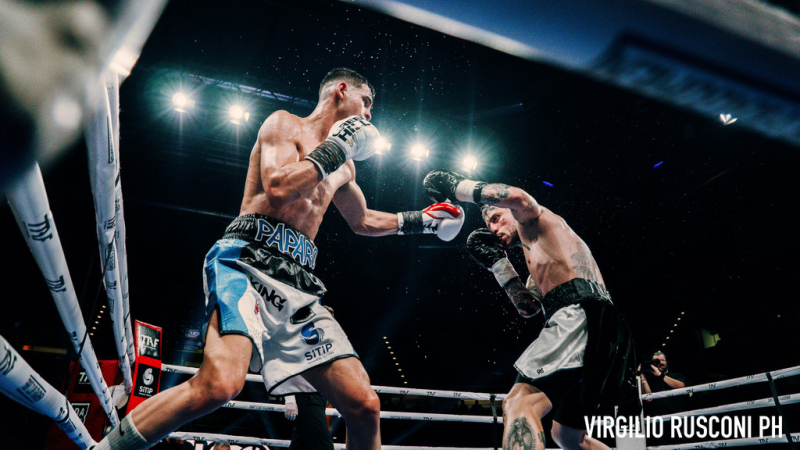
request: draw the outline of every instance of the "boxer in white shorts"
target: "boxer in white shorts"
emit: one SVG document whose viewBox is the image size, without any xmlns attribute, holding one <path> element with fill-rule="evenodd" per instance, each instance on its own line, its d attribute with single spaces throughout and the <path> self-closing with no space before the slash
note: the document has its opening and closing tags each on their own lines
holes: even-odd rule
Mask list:
<svg viewBox="0 0 800 450">
<path fill-rule="evenodd" d="M 453 240 L 465 221 L 462 208 L 442 202 L 422 210 L 394 214 L 368 209 L 363 193 L 355 181 L 355 162 L 367 159 L 381 147 L 380 132 L 369 122 L 375 91 L 365 78 L 351 69 L 338 68 L 329 72 L 320 83 L 319 102 L 309 117 L 301 118 L 284 111 L 276 111 L 263 122 L 251 155 L 239 216 L 206 256 L 207 311 L 203 362 L 194 378 L 143 401 L 94 450 L 130 450 L 147 448 L 180 426 L 222 406 L 241 391 L 249 368 L 260 369 L 271 392 L 279 395 L 282 384 L 300 374 L 341 412 L 347 426 L 348 450 L 380 450 L 379 399 L 371 387 L 366 373 L 341 330 L 317 304 L 325 288 L 311 273 L 318 256 L 313 242 L 331 201 L 355 233 L 370 236 L 422 233 L 432 233 L 444 240 Z"/>
</svg>

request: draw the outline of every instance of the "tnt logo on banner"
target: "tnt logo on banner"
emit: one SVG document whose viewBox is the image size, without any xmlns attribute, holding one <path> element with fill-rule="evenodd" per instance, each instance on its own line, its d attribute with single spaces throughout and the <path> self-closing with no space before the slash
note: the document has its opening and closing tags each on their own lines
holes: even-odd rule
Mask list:
<svg viewBox="0 0 800 450">
<path fill-rule="evenodd" d="M 74 393 L 85 394 L 90 394 L 94 393 L 94 392 L 89 379 L 85 371 L 86 370 L 81 370 L 78 374 L 76 382 L 73 391 Z"/>
<path fill-rule="evenodd" d="M 134 388 L 135 395 L 145 398 L 150 398 L 158 392 L 158 388 L 160 375 L 160 369 L 143 363 L 139 363 L 136 382 Z"/>
<path fill-rule="evenodd" d="M 140 324 L 138 324 L 139 350 L 139 354 L 145 356 L 161 360 L 159 343 L 160 339 L 160 333 L 156 330 Z"/>
</svg>

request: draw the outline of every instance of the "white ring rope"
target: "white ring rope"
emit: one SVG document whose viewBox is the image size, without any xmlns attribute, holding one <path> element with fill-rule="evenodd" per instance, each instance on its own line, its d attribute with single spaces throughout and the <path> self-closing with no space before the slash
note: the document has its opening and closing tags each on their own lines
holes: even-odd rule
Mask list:
<svg viewBox="0 0 800 450">
<path fill-rule="evenodd" d="M 424 420 L 429 421 L 462 422 L 479 423 L 494 423 L 493 417 L 487 416 L 475 416 L 444 414 L 403 412 L 380 411 L 380 419 Z M 221 407 L 254 411 L 277 412 L 284 412 L 286 405 L 265 403 L 241 401 L 230 401 Z M 341 417 L 341 414 L 335 408 L 326 408 L 326 416 Z M 503 423 L 502 417 L 497 417 L 497 423 Z"/>
<path fill-rule="evenodd" d="M 753 400 L 731 404 L 712 407 L 661 416 L 650 417 L 651 421 L 656 417 L 666 420 L 671 420 L 675 417 L 696 416 L 722 413 L 736 411 L 771 407 L 775 407 L 775 401 L 772 397 L 758 400 Z M 780 396 L 779 399 L 781 405 L 800 403 L 800 393 Z"/>
<path fill-rule="evenodd" d="M 734 447 L 765 444 L 786 443 L 786 435 L 759 438 L 749 438 L 689 443 L 677 445 L 645 447 L 648 450 L 693 450 L 705 448 Z M 239 445 L 260 445 L 276 447 L 288 447 L 291 441 L 214 434 L 176 432 L 168 436 L 185 440 L 226 442 Z M 380 411 L 380 419 L 393 419 L 483 423 L 495 423 L 495 418 L 490 416 L 473 416 L 403 412 Z M 675 417 L 707 415 L 735 411 L 771 407 L 775 407 L 775 401 L 772 397 L 678 413 L 666 416 L 657 416 L 663 420 L 670 420 Z M 491 394 L 467 393 L 452 391 L 441 391 L 373 386 L 376 392 L 433 397 L 491 399 Z M 284 412 L 285 405 L 239 401 L 230 401 L 222 407 L 254 411 Z M 731 382 L 746 381 L 735 385 L 754 383 L 768 380 L 765 373 L 699 386 L 704 390 L 720 389 L 731 386 Z M 382 446 L 382 450 L 429 450 L 490 450 L 447 447 Z M 166 372 L 188 374 L 195 374 L 199 369 L 188 367 L 162 364 L 162 370 Z M 800 366 L 769 372 L 774 380 L 800 374 Z M 780 396 L 778 399 L 781 405 L 800 403 L 800 393 Z M 263 382 L 261 375 L 247 374 L 247 381 Z M 326 415 L 340 417 L 342 415 L 335 409 L 326 407 Z M 800 433 L 795 433 L 790 435 L 793 442 L 800 442 Z M 345 444 L 334 444 L 336 449 L 343 449 Z M 503 417 L 497 417 L 496 422 L 503 423 Z M 498 395 L 494 399 L 498 399 L 502 396 Z"/>
<path fill-rule="evenodd" d="M 41 172 L 38 165 L 34 163 L 27 170 L 6 192 L 9 204 L 25 239 L 45 279 L 74 349 L 94 391 L 100 400 L 100 404 L 114 426 L 119 425 L 119 419 L 108 388 L 103 376 L 86 327 L 69 272 L 61 243 L 50 208 Z"/>
<path fill-rule="evenodd" d="M 800 366 L 797 366 L 784 369 L 727 380 L 665 391 L 642 395 L 642 400 L 655 399 L 684 395 L 692 393 L 699 392 L 722 389 L 737 386 L 768 381 L 767 378 L 767 373 L 771 375 L 772 379 L 775 380 L 792 376 L 800 375 Z"/>
<path fill-rule="evenodd" d="M 707 449 L 714 449 L 722 447 L 734 447 L 760 445 L 773 444 L 787 444 L 786 437 L 782 435 L 778 437 L 748 438 L 728 440 L 722 440 L 688 443 L 675 445 L 647 447 L 647 450 L 684 450 Z M 793 433 L 790 435 L 793 442 L 800 442 L 800 433 Z"/>
<path fill-rule="evenodd" d="M 203 441 L 222 442 L 246 446 L 251 445 L 258 445 L 284 448 L 290 445 L 290 440 L 265 439 L 261 438 L 226 435 L 222 434 L 181 432 L 173 432 L 166 437 L 199 442 Z M 495 450 L 492 448 L 441 447 L 414 446 L 382 445 L 382 450 L 488 450 Z M 338 450 L 345 449 L 346 444 L 340 443 L 334 443 L 334 448 Z"/>
<path fill-rule="evenodd" d="M 119 201 L 117 197 L 121 196 L 119 180 L 119 152 L 115 145 L 118 140 L 115 136 L 112 117 L 117 111 L 112 111 L 110 98 L 108 94 L 109 87 L 113 95 L 118 94 L 114 81 L 118 79 L 117 73 L 107 73 L 104 88 L 100 90 L 99 100 L 93 111 L 89 112 L 85 127 L 86 142 L 89 164 L 89 174 L 94 201 L 97 225 L 96 231 L 99 245 L 101 265 L 116 349 L 123 377 L 125 392 L 131 392 L 133 384 L 128 348 L 123 299 L 122 279 L 127 275 L 120 272 L 120 255 L 117 245 Z"/>
<path fill-rule="evenodd" d="M 481 393 L 463 392 L 444 390 L 433 390 L 391 387 L 381 386 L 371 386 L 376 393 L 383 393 L 405 395 L 427 396 L 427 397 L 450 398 L 481 400 L 492 400 L 492 394 Z M 162 371 L 167 372 L 193 375 L 199 370 L 196 368 L 166 364 L 162 364 Z M 246 374 L 246 381 L 264 383 L 263 379 L 261 375 L 253 374 Z M 494 394 L 494 400 L 503 400 L 507 394 Z"/>
<path fill-rule="evenodd" d="M 0 335 L 0 390 L 11 399 L 35 411 L 52 419 L 78 447 L 84 450 L 94 443 L 84 424 L 64 395 L 47 382 L 36 372 L 32 368 L 4 338 Z"/>
</svg>

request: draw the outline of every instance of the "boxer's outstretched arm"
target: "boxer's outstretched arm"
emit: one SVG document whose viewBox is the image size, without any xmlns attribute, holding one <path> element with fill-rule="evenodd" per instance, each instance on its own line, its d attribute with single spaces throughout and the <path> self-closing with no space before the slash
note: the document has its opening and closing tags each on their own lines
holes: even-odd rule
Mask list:
<svg viewBox="0 0 800 450">
<path fill-rule="evenodd" d="M 510 209 L 516 220 L 522 223 L 536 219 L 540 216 L 542 211 L 540 206 L 533 197 L 522 189 L 503 184 L 498 183 L 494 184 L 488 184 L 483 187 L 480 193 L 481 203 L 504 208 Z"/>
<path fill-rule="evenodd" d="M 541 215 L 542 209 L 531 195 L 521 189 L 503 184 L 489 184 L 485 182 L 468 179 L 462 175 L 451 171 L 443 170 L 433 170 L 426 175 L 423 184 L 426 194 L 433 200 L 437 202 L 452 201 L 459 201 L 485 204 L 510 209 L 516 220 L 522 223 L 530 223 Z"/>
<path fill-rule="evenodd" d="M 541 292 L 537 289 L 531 290 L 523 283 L 519 277 L 515 277 L 505 284 L 503 288 L 518 311 L 520 315 L 527 318 L 538 314 L 541 310 L 541 303 L 542 299 Z"/>
<path fill-rule="evenodd" d="M 360 188 L 354 181 L 350 181 L 339 188 L 333 196 L 333 202 L 351 228 L 356 234 L 370 236 L 384 236 L 397 234 L 398 228 L 398 219 L 397 214 L 388 213 L 369 209 L 367 207 L 366 200 Z"/>
<path fill-rule="evenodd" d="M 294 139 L 298 131 L 298 124 L 291 114 L 285 111 L 277 111 L 266 120 L 260 129 L 257 143 L 260 147 L 261 161 L 260 161 L 262 185 L 271 207 L 277 211 L 294 202 L 310 195 L 322 178 L 315 164 L 310 161 L 299 159 L 299 154 Z"/>
</svg>

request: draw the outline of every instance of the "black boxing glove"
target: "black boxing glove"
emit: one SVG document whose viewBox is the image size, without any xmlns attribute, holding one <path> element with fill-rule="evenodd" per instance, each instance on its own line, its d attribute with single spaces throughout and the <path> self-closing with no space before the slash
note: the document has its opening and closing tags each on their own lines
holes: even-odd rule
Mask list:
<svg viewBox="0 0 800 450">
<path fill-rule="evenodd" d="M 481 199 L 481 190 L 488 183 L 466 179 L 464 176 L 454 172 L 445 170 L 434 170 L 427 174 L 423 181 L 423 185 L 427 196 L 435 202 L 456 201 L 479 203 Z"/>
<path fill-rule="evenodd" d="M 472 232 L 467 239 L 467 248 L 470 255 L 480 266 L 491 271 L 494 275 L 499 285 L 502 287 L 512 279 L 519 276 L 508 259 L 506 253 L 497 237 L 489 230 L 485 228 L 480 228 Z"/>
</svg>

